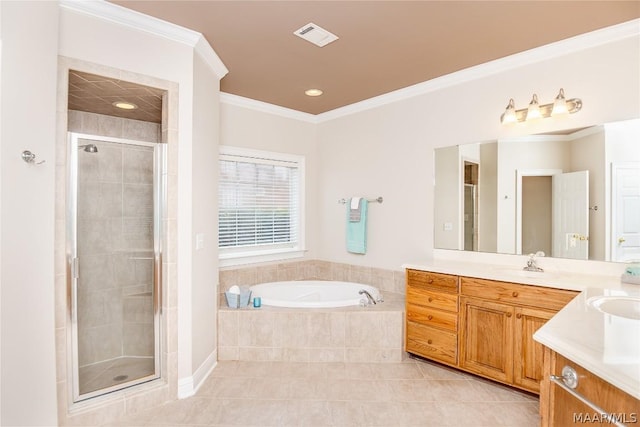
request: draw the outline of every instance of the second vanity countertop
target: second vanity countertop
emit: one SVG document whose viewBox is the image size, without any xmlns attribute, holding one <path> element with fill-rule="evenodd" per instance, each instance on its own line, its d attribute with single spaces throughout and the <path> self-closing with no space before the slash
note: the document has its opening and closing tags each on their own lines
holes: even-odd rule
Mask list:
<svg viewBox="0 0 640 427">
<path fill-rule="evenodd" d="M 631 296 L 640 297 L 640 286 L 636 292 L 590 288 L 583 291 L 537 331 L 534 335 L 534 339 L 634 397 L 640 400 L 640 320 L 603 313 L 589 304 L 589 300 L 601 296 Z"/>
<path fill-rule="evenodd" d="M 494 280 L 562 289 L 580 291 L 577 296 L 534 334 L 534 339 L 634 397 L 640 399 L 640 320 L 630 319 L 601 312 L 587 302 L 592 298 L 603 296 L 625 296 L 640 297 L 640 286 L 622 283 L 619 275 L 611 274 L 605 275 L 555 271 L 535 272 L 525 272 L 521 266 L 445 260 L 432 261 L 403 264 L 404 268 Z"/>
</svg>

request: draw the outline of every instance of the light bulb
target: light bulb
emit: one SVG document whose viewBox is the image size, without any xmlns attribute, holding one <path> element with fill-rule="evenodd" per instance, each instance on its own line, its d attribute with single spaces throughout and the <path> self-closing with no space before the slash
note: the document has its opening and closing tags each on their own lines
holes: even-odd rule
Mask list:
<svg viewBox="0 0 640 427">
<path fill-rule="evenodd" d="M 528 107 L 526 120 L 531 120 L 541 118 L 541 114 L 539 106 L 538 99 L 536 94 L 534 94 L 532 99 Z"/>
<path fill-rule="evenodd" d="M 515 101 L 511 98 L 501 118 L 501 123 L 506 124 L 511 123 L 515 123 L 517 120 L 516 112 L 514 102 Z"/>
<path fill-rule="evenodd" d="M 567 103 L 565 98 L 563 89 L 561 88 L 559 93 L 557 97 L 555 98 L 553 108 L 551 114 L 552 116 L 569 113 L 568 112 Z"/>
</svg>

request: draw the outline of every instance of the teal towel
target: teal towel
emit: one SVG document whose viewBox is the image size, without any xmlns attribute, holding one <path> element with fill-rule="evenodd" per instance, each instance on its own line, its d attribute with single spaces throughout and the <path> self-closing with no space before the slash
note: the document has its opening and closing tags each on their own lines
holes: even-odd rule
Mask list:
<svg viewBox="0 0 640 427">
<path fill-rule="evenodd" d="M 640 266 L 630 266 L 626 267 L 626 273 L 633 276 L 640 276 Z"/>
<path fill-rule="evenodd" d="M 367 245 L 366 237 L 368 201 L 364 198 L 360 200 L 360 215 L 358 220 L 356 221 L 352 219 L 351 210 L 351 199 L 348 200 L 346 204 L 346 243 L 348 252 L 359 254 L 365 254 Z"/>
</svg>

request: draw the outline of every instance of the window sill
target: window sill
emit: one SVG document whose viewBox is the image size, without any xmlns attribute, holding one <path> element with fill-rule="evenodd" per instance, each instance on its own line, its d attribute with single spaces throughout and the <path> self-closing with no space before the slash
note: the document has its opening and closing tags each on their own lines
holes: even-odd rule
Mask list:
<svg viewBox="0 0 640 427">
<path fill-rule="evenodd" d="M 287 249 L 262 251 L 255 251 L 239 253 L 225 254 L 221 254 L 219 257 L 219 267 L 225 267 L 243 265 L 286 260 L 304 257 L 306 250 L 295 248 L 291 249 Z"/>
</svg>

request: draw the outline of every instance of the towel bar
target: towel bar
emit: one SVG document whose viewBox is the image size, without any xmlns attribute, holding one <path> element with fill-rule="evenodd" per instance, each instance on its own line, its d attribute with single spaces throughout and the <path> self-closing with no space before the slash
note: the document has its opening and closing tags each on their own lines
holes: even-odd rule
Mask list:
<svg viewBox="0 0 640 427">
<path fill-rule="evenodd" d="M 374 199 L 367 199 L 368 203 L 369 202 L 383 203 L 383 198 L 384 197 L 380 196 Z M 346 204 L 348 200 L 344 198 L 340 199 L 338 201 L 339 204 Z"/>
</svg>

